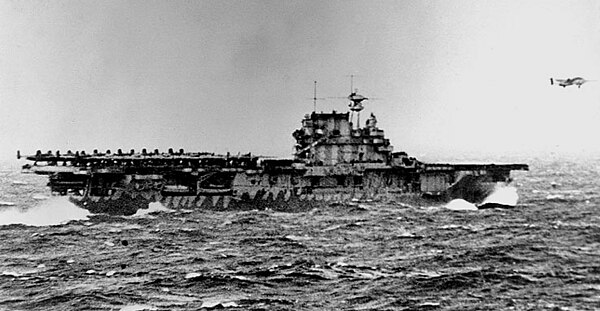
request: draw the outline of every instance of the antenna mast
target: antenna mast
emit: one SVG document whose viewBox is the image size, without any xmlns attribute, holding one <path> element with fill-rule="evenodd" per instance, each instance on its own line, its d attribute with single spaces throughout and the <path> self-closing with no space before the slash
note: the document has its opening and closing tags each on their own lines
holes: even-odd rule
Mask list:
<svg viewBox="0 0 600 311">
<path fill-rule="evenodd" d="M 353 79 L 354 75 L 352 73 L 350 76 L 351 80 L 350 91 L 350 96 L 352 95 L 353 91 Z M 352 124 L 352 122 L 354 111 L 353 112 L 351 108 L 350 121 L 351 126 Z"/>
<path fill-rule="evenodd" d="M 317 100 L 316 96 L 317 92 L 317 81 L 314 81 L 314 94 L 313 101 L 314 107 L 313 111 L 316 112 L 316 106 Z"/>
</svg>

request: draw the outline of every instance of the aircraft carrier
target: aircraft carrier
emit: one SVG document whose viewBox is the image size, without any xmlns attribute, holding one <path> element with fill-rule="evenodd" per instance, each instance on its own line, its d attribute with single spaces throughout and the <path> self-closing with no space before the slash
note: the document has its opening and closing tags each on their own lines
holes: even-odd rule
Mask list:
<svg viewBox="0 0 600 311">
<path fill-rule="evenodd" d="M 170 208 L 236 209 L 306 210 L 326 205 L 341 205 L 364 201 L 374 201 L 424 204 L 428 202 L 445 202 L 459 198 L 477 204 L 482 202 L 498 184 L 509 184 L 511 171 L 529 169 L 527 164 L 472 164 L 424 163 L 404 152 L 394 152 L 390 142 L 378 126 L 376 116 L 372 113 L 362 125 L 360 122 L 360 113 L 367 98 L 353 92 L 348 96 L 349 108 L 346 112 L 313 112 L 305 115 L 299 128 L 292 133 L 296 141 L 295 152 L 291 158 L 273 158 L 244 154 L 239 155 L 176 151 L 170 148 L 167 153 L 154 150 L 103 152 L 69 151 L 63 154 L 59 151 L 44 153 L 38 150 L 34 155 L 24 156 L 30 163 L 24 165 L 22 171 L 50 176 L 48 185 L 53 193 L 70 196 L 72 201 L 94 213 L 105 213 L 129 215 L 153 202 L 160 202 Z"/>
</svg>

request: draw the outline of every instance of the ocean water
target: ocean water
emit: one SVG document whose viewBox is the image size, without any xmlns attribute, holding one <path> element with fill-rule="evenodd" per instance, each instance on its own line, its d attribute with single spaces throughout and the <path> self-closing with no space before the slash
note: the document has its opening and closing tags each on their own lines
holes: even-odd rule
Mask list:
<svg viewBox="0 0 600 311">
<path fill-rule="evenodd" d="M 514 187 L 499 189 L 494 200 L 519 200 L 515 208 L 475 210 L 468 208 L 449 209 L 445 206 L 408 206 L 404 204 L 358 204 L 349 208 L 331 207 L 300 213 L 265 211 L 218 212 L 201 210 L 170 210 L 157 203 L 133 216 L 123 217 L 90 214 L 72 205 L 66 198 L 52 196 L 45 186 L 47 177 L 20 174 L 14 162 L 0 168 L 0 310 L 191 310 L 206 309 L 249 310 L 599 310 L 600 303 L 600 157 L 582 159 L 534 158 L 517 161 L 530 164 L 530 171 L 514 173 Z"/>
</svg>

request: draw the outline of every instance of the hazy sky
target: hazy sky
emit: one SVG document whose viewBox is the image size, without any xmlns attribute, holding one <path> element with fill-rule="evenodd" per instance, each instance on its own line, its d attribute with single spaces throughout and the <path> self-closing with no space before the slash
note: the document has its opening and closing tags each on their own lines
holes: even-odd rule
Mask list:
<svg viewBox="0 0 600 311">
<path fill-rule="evenodd" d="M 506 154 L 568 152 L 600 153 L 600 82 L 591 82 L 580 88 L 550 86 L 549 79 L 578 76 L 600 81 L 600 1 L 447 1 L 94 1 L 0 1 L 0 158 L 13 158 L 17 148 L 28 154 L 36 150 L 149 149 L 183 148 L 188 151 L 249 152 L 266 155 L 291 156 L 293 142 L 291 135 L 305 113 L 312 111 L 313 81 L 318 80 L 318 97 L 346 97 L 350 88 L 350 74 L 357 75 L 353 82 L 361 94 L 378 98 L 368 103 L 363 116 L 373 111 L 395 148 L 432 159 L 458 153 Z M 344 99 L 319 100 L 317 110 L 348 109 Z"/>
</svg>

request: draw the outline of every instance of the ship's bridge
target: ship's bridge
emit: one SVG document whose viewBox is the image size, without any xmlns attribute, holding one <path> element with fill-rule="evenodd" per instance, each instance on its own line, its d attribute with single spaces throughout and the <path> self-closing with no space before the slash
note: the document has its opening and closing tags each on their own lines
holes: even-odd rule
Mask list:
<svg viewBox="0 0 600 311">
<path fill-rule="evenodd" d="M 295 159 L 314 165 L 335 165 L 341 163 L 389 163 L 393 148 L 390 144 L 389 140 L 385 138 L 384 131 L 378 128 L 375 115 L 371 114 L 363 127 L 359 126 L 354 128 L 350 118 L 350 112 L 342 113 L 334 111 L 329 113 L 315 112 L 306 115 L 302 121 L 302 127 L 293 132 L 293 136 L 296 140 L 296 148 Z"/>
</svg>

